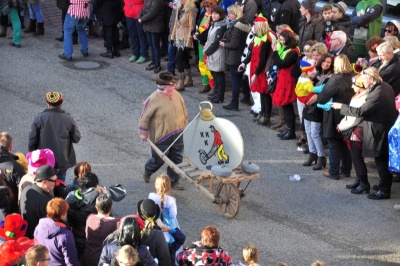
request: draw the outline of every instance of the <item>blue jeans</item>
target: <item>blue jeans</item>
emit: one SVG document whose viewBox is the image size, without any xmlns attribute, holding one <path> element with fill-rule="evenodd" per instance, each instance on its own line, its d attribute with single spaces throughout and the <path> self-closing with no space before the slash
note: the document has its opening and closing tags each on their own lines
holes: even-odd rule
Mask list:
<svg viewBox="0 0 400 266">
<path fill-rule="evenodd" d="M 135 19 L 126 17 L 126 21 L 130 40 L 130 43 L 132 51 L 132 55 L 137 57 L 141 56 L 147 58 L 148 56 L 148 49 L 149 45 L 148 44 L 146 35 L 144 31 L 143 32 L 143 27 L 141 23 L 138 22 L 138 19 Z"/>
<path fill-rule="evenodd" d="M 329 138 L 327 139 L 329 146 L 329 172 L 332 176 L 336 176 L 339 175 L 339 171 L 340 169 L 342 173 L 346 174 L 350 174 L 352 167 L 352 160 L 350 151 L 347 146 L 345 142 L 341 139 L 335 139 Z M 339 165 L 342 160 L 342 166 Z"/>
<path fill-rule="evenodd" d="M 72 35 L 75 29 L 77 30 L 79 38 L 81 45 L 81 52 L 83 53 L 87 53 L 88 51 L 88 41 L 87 36 L 85 30 L 85 28 L 89 20 L 89 18 L 78 19 L 79 18 L 73 17 L 67 13 L 65 18 L 64 25 L 64 54 L 69 57 L 72 57 L 73 51 L 73 44 Z"/>
<path fill-rule="evenodd" d="M 58 177 L 56 178 L 62 181 L 65 182 L 66 178 L 66 174 L 67 170 L 59 170 L 56 175 Z"/>
<path fill-rule="evenodd" d="M 182 161 L 183 156 L 182 156 L 184 144 L 183 146 L 183 137 L 181 136 L 173 145 L 168 151 L 166 155 L 172 162 L 179 165 Z M 146 173 L 150 175 L 156 172 L 164 163 L 164 162 L 157 154 L 152 148 L 151 151 L 151 158 L 146 162 L 145 169 Z M 176 140 L 179 134 L 180 133 L 173 135 L 168 138 L 162 142 L 155 145 L 163 152 Z M 171 167 L 167 167 L 167 174 L 170 179 L 172 184 L 179 182 L 179 175 L 173 171 Z"/>
<path fill-rule="evenodd" d="M 307 140 L 309 148 L 310 153 L 311 153 L 317 154 L 318 157 L 322 157 L 326 155 L 325 154 L 321 136 L 321 124 L 322 123 L 318 122 L 311 121 L 304 119 L 304 125 L 307 136 Z"/>
<path fill-rule="evenodd" d="M 175 61 L 176 47 L 170 42 L 168 45 L 168 64 L 167 71 L 173 74 L 175 74 Z"/>
<path fill-rule="evenodd" d="M 28 4 L 28 5 L 30 17 L 31 20 L 37 20 L 38 23 L 43 23 L 43 15 L 40 7 L 40 3 L 32 3 Z"/>
<path fill-rule="evenodd" d="M 243 72 L 239 72 L 237 71 L 238 67 L 238 65 L 229 65 L 231 79 L 232 93 L 232 99 L 230 105 L 233 107 L 238 108 L 239 103 L 240 87 L 243 74 Z"/>
<path fill-rule="evenodd" d="M 146 32 L 147 40 L 149 45 L 151 49 L 152 60 L 152 63 L 160 65 L 160 47 L 161 33 L 154 33 Z"/>
</svg>

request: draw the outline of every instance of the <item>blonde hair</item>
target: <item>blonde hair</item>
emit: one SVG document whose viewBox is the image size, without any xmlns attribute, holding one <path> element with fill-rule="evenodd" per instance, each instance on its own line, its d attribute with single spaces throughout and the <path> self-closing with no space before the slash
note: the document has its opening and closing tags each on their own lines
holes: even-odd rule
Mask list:
<svg viewBox="0 0 400 266">
<path fill-rule="evenodd" d="M 227 8 L 227 12 L 236 15 L 236 19 L 238 19 L 242 17 L 243 17 L 243 10 L 241 6 L 236 4 L 234 4 L 232 5 Z"/>
<path fill-rule="evenodd" d="M 124 259 L 128 260 L 129 263 L 136 263 L 140 260 L 139 259 L 137 252 L 132 246 L 128 245 L 124 245 L 116 252 L 115 256 L 118 262 L 119 259 Z"/>
<path fill-rule="evenodd" d="M 377 68 L 373 67 L 369 67 L 365 69 L 362 72 L 362 74 L 365 74 L 369 76 L 374 79 L 375 82 L 378 83 L 382 83 L 383 81 L 383 80 L 380 76 Z"/>
<path fill-rule="evenodd" d="M 258 263 L 259 255 L 258 251 L 257 246 L 249 244 L 251 245 L 246 245 L 243 249 L 243 258 L 245 263 L 249 266 L 256 265 L 257 261 Z"/>
<path fill-rule="evenodd" d="M 26 260 L 26 265 L 29 266 L 36 266 L 38 262 L 45 261 L 47 256 L 45 255 L 49 254 L 49 253 L 48 249 L 44 246 L 40 244 L 37 244 L 37 245 L 30 247 L 27 252 L 25 256 Z"/>
<path fill-rule="evenodd" d="M 351 65 L 347 56 L 343 54 L 339 54 L 341 55 L 337 55 L 334 60 L 334 72 L 335 74 L 346 73 L 350 73 L 353 71 Z"/>
<path fill-rule="evenodd" d="M 395 50 L 399 48 L 400 48 L 400 42 L 396 36 L 385 36 L 383 39 L 389 44 L 392 46 L 393 50 Z"/>
<path fill-rule="evenodd" d="M 321 55 L 326 54 L 328 51 L 327 46 L 324 44 L 320 42 L 317 42 L 317 43 L 311 46 L 310 51 L 312 52 L 316 52 Z"/>
<path fill-rule="evenodd" d="M 186 9 L 186 11 L 188 11 L 193 8 L 195 8 L 195 0 L 185 0 L 185 2 L 183 5 L 179 0 L 178 3 L 178 9 L 182 8 L 181 7 Z"/>
<path fill-rule="evenodd" d="M 255 28 L 255 32 L 256 36 L 262 37 L 260 36 L 268 35 L 270 31 L 270 29 L 269 25 L 267 21 L 263 22 L 255 22 L 254 24 Z"/>
<path fill-rule="evenodd" d="M 327 266 L 325 262 L 318 260 L 317 261 L 311 264 L 311 266 Z"/>
<path fill-rule="evenodd" d="M 159 195 L 161 199 L 161 207 L 163 210 L 164 206 L 164 203 L 165 197 L 169 195 L 171 191 L 171 182 L 169 177 L 165 174 L 162 174 L 158 176 L 155 181 L 155 190 L 158 196 Z"/>
<path fill-rule="evenodd" d="M 276 33 L 280 33 L 282 30 L 287 29 L 291 30 L 290 26 L 286 24 L 280 24 L 282 25 L 277 25 L 276 28 Z"/>
</svg>

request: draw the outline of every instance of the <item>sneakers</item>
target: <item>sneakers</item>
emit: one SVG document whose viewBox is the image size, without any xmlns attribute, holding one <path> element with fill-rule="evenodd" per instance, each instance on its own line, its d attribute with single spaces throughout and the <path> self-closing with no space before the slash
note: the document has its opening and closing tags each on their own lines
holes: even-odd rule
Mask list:
<svg viewBox="0 0 400 266">
<path fill-rule="evenodd" d="M 172 185 L 172 189 L 177 190 L 184 190 L 184 186 L 178 182 L 177 182 L 173 184 Z"/>
<path fill-rule="evenodd" d="M 72 57 L 68 56 L 64 55 L 66 54 L 62 54 L 58 56 L 59 58 L 67 61 L 72 61 Z"/>
<path fill-rule="evenodd" d="M 145 57 L 140 56 L 139 59 L 137 59 L 136 63 L 139 64 L 140 64 L 144 63 L 148 61 L 149 60 Z"/>
<path fill-rule="evenodd" d="M 138 60 L 139 59 L 135 56 L 133 55 L 129 58 L 129 62 L 134 62 Z"/>
</svg>

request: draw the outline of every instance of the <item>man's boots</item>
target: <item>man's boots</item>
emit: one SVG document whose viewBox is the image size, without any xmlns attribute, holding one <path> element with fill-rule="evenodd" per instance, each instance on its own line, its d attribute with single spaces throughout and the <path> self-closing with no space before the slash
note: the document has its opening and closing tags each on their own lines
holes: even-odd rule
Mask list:
<svg viewBox="0 0 400 266">
<path fill-rule="evenodd" d="M 283 108 L 282 107 L 278 107 L 279 115 L 279 119 L 280 119 L 278 123 L 271 126 L 271 128 L 277 130 L 279 128 L 283 127 L 286 123 L 284 112 Z"/>
<path fill-rule="evenodd" d="M 30 19 L 29 25 L 24 31 L 24 33 L 31 33 L 36 31 L 36 20 L 34 19 Z"/>
<path fill-rule="evenodd" d="M 42 23 L 37 23 L 37 27 L 35 33 L 34 31 L 33 36 L 36 36 L 34 37 L 44 35 L 45 31 L 44 26 L 44 22 L 40 22 Z"/>
<path fill-rule="evenodd" d="M 113 57 L 113 52 L 111 48 L 107 48 L 107 51 L 105 53 L 101 53 L 100 56 L 112 59 Z"/>
<path fill-rule="evenodd" d="M 176 88 L 177 91 L 181 91 L 185 90 L 185 86 L 184 82 L 185 78 L 185 74 L 183 73 L 178 73 L 177 79 Z"/>
<path fill-rule="evenodd" d="M 185 87 L 192 87 L 193 85 L 192 74 L 190 69 L 186 69 L 184 70 L 185 72 L 185 78 L 184 83 Z"/>
</svg>

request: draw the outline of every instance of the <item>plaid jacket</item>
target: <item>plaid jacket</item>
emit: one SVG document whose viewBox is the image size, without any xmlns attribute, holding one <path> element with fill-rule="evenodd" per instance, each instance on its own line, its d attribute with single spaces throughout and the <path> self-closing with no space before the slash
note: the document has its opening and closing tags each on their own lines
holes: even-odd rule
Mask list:
<svg viewBox="0 0 400 266">
<path fill-rule="evenodd" d="M 187 248 L 177 255 L 178 266 L 227 266 L 232 264 L 231 258 L 227 252 L 227 251 L 220 248 L 213 248 L 200 247 L 196 248 Z"/>
</svg>

